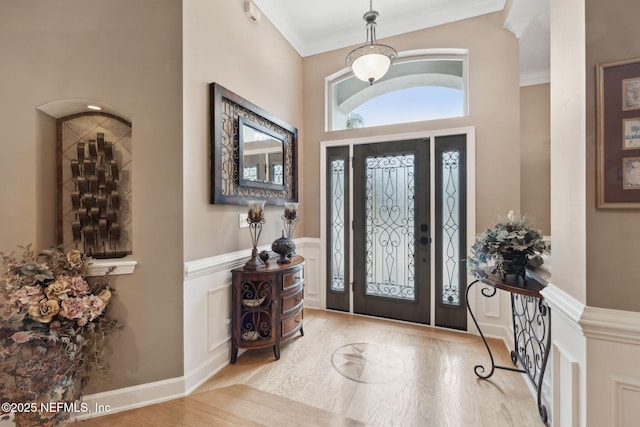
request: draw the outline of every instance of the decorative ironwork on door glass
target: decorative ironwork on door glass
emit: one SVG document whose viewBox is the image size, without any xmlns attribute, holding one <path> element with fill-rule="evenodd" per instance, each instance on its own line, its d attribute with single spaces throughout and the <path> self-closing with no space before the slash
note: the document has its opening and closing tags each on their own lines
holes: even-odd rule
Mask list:
<svg viewBox="0 0 640 427">
<path fill-rule="evenodd" d="M 366 202 L 365 206 L 366 224 L 366 295 L 377 296 L 415 301 L 415 262 L 414 258 L 415 238 L 414 222 L 415 158 L 413 154 L 401 155 L 367 157 L 365 164 L 365 190 Z"/>
<path fill-rule="evenodd" d="M 344 241 L 345 225 L 344 221 L 345 199 L 344 189 L 345 177 L 345 159 L 335 159 L 330 162 L 331 174 L 331 182 L 332 196 L 330 201 L 331 205 L 331 246 L 332 250 L 330 275 L 331 290 L 338 291 L 345 291 L 345 270 Z"/>
<path fill-rule="evenodd" d="M 442 303 L 450 305 L 461 305 L 461 299 L 460 295 L 461 289 L 459 279 L 460 257 L 460 189 L 460 150 L 453 150 L 442 152 L 440 163 L 442 170 L 442 190 L 441 194 L 442 200 L 442 234 L 443 238 L 442 269 Z"/>
<path fill-rule="evenodd" d="M 242 169 L 244 170 L 243 175 L 245 179 L 252 180 L 258 180 L 258 170 L 257 166 L 246 166 Z"/>
<path fill-rule="evenodd" d="M 284 169 L 282 164 L 274 164 L 272 168 L 272 174 L 274 178 L 273 180 L 275 184 L 283 185 L 284 181 Z"/>
</svg>

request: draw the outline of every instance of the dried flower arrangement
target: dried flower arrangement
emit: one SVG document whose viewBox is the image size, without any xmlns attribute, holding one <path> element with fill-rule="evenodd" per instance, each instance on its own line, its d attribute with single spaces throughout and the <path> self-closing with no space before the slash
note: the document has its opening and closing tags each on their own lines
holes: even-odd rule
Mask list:
<svg viewBox="0 0 640 427">
<path fill-rule="evenodd" d="M 38 425 L 57 425 L 70 416 L 68 412 L 41 414 L 38 405 L 50 401 L 77 401 L 81 396 L 91 370 L 106 371 L 107 365 L 103 357 L 103 350 L 112 332 L 119 327 L 117 321 L 109 317 L 106 313 L 113 291 L 109 285 L 109 274 L 87 280 L 88 266 L 92 260 L 78 250 L 64 252 L 58 248 L 44 250 L 37 254 L 28 246 L 22 248 L 22 256 L 0 253 L 3 262 L 0 279 L 0 394 L 3 402 L 10 402 L 35 404 L 30 418 L 38 417 Z M 26 414 L 16 413 L 17 425 Z M 7 419 L 9 415 L 3 408 L 1 419 Z"/>
</svg>

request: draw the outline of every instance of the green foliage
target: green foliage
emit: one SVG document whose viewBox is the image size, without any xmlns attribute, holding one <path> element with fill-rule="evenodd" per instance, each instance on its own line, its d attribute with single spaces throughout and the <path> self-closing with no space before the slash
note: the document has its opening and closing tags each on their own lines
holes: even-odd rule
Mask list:
<svg viewBox="0 0 640 427">
<path fill-rule="evenodd" d="M 530 219 L 525 216 L 513 214 L 511 211 L 508 216 L 496 224 L 494 228 L 488 229 L 476 236 L 475 242 L 470 249 L 471 255 L 467 260 L 468 267 L 472 270 L 480 271 L 484 266 L 488 266 L 495 260 L 490 272 L 504 274 L 511 273 L 510 265 L 515 262 L 516 264 L 538 266 L 542 264 L 542 259 L 539 254 L 546 248 L 541 232 L 532 228 Z"/>
</svg>

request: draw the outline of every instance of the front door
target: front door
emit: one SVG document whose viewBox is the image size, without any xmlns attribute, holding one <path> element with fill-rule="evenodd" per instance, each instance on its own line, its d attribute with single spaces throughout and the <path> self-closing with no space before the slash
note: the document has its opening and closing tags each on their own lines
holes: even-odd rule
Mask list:
<svg viewBox="0 0 640 427">
<path fill-rule="evenodd" d="M 359 145 L 354 147 L 353 172 L 354 177 L 353 194 L 354 272 L 353 283 L 354 313 L 364 314 L 428 324 L 430 319 L 429 288 L 430 257 L 429 204 L 429 140 L 412 140 L 396 142 Z"/>
<path fill-rule="evenodd" d="M 432 138 L 356 145 L 346 146 L 327 148 L 326 166 L 327 308 L 458 329 L 466 329 L 466 313 L 464 297 L 466 270 L 463 263 L 466 250 L 466 135 L 451 135 Z"/>
</svg>

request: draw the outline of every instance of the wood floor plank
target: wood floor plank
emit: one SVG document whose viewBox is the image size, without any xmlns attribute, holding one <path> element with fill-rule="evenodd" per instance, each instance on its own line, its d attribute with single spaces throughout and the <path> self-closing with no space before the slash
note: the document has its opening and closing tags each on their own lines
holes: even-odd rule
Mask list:
<svg viewBox="0 0 640 427">
<path fill-rule="evenodd" d="M 234 365 L 228 365 L 188 397 L 125 413 L 101 417 L 114 421 L 102 425 L 99 417 L 91 426 L 136 425 L 172 426 L 177 425 L 260 425 L 286 427 L 290 425 L 347 426 L 355 425 L 415 427 L 433 426 L 542 427 L 535 400 L 522 374 L 498 370 L 489 380 L 479 379 L 474 373 L 474 365 L 483 364 L 489 369 L 489 358 L 480 337 L 471 334 L 418 325 L 335 312 L 305 309 L 305 335 L 288 340 L 282 344 L 280 361 L 275 361 L 271 349 L 248 351 L 241 354 Z M 500 340 L 489 340 L 497 365 L 512 366 L 508 351 Z M 336 369 L 332 360 L 334 353 L 343 356 Z M 361 375 L 357 380 L 346 377 Z"/>
</svg>

